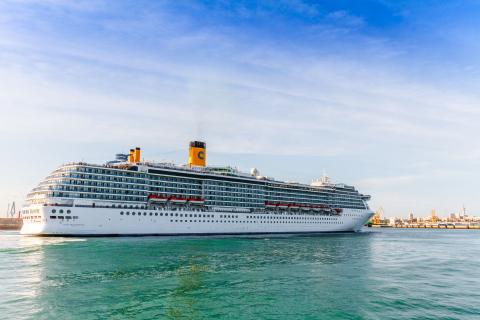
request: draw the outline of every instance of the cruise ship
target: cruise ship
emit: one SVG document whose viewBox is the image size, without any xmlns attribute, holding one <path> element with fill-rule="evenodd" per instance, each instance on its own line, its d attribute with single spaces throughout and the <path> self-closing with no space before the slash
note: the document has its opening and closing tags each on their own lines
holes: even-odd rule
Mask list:
<svg viewBox="0 0 480 320">
<path fill-rule="evenodd" d="M 262 175 L 254 168 L 248 174 L 231 167 L 206 166 L 206 142 L 194 141 L 189 144 L 188 164 L 181 165 L 141 160 L 141 148 L 130 149 L 129 154 L 117 154 L 115 160 L 102 165 L 81 162 L 64 164 L 57 168 L 27 195 L 25 206 L 21 210 L 23 221 L 22 234 L 29 235 L 64 236 L 170 235 L 266 234 L 297 233 L 356 232 L 374 215 L 367 203 L 371 196 L 360 194 L 353 186 L 333 183 L 325 176 L 308 184 L 281 181 Z"/>
</svg>

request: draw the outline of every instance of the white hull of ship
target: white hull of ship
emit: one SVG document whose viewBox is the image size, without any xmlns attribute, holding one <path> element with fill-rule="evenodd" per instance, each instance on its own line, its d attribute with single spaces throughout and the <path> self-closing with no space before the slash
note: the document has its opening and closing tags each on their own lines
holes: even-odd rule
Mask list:
<svg viewBox="0 0 480 320">
<path fill-rule="evenodd" d="M 372 210 L 350 209 L 344 209 L 340 215 L 329 215 L 311 214 L 302 212 L 294 213 L 269 214 L 261 213 L 203 212 L 183 210 L 172 211 L 168 210 L 127 209 L 112 208 L 69 207 L 70 214 L 57 214 L 62 207 L 48 206 L 36 206 L 37 212 L 32 218 L 25 217 L 21 233 L 26 235 L 65 236 L 101 236 L 130 235 L 202 235 L 235 234 L 310 233 L 337 232 L 352 232 L 359 231 L 362 227 L 373 215 Z M 136 215 L 126 215 L 127 211 L 136 213 Z M 63 208 L 65 213 L 68 208 Z M 58 219 L 60 215 L 64 219 Z"/>
</svg>

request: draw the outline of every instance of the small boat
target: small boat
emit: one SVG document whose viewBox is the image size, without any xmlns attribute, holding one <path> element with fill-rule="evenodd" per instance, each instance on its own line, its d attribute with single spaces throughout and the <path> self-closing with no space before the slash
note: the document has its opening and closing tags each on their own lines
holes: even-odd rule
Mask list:
<svg viewBox="0 0 480 320">
<path fill-rule="evenodd" d="M 191 198 L 187 200 L 190 202 L 189 203 L 193 205 L 199 205 L 204 204 L 205 200 L 202 198 Z"/>
<path fill-rule="evenodd" d="M 175 197 L 171 197 L 170 196 L 169 201 L 175 204 L 184 204 L 188 201 L 187 200 L 186 198 Z"/>
<path fill-rule="evenodd" d="M 158 203 L 166 203 L 168 201 L 168 197 L 164 196 L 159 196 L 152 194 L 151 193 L 148 197 L 148 201 Z"/>
<path fill-rule="evenodd" d="M 270 202 L 266 201 L 268 202 L 265 202 L 265 207 L 268 208 L 275 208 L 276 206 L 274 203 Z"/>
</svg>

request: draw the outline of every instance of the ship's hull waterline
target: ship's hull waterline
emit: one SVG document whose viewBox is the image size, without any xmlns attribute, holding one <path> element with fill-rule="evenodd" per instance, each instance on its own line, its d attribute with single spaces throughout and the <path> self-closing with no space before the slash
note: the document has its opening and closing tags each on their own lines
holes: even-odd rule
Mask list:
<svg viewBox="0 0 480 320">
<path fill-rule="evenodd" d="M 94 208 L 72 207 L 69 214 L 58 215 L 59 208 L 52 206 L 39 207 L 38 218 L 25 220 L 20 233 L 25 235 L 64 236 L 116 236 L 123 235 L 127 236 L 150 235 L 204 235 L 279 234 L 314 233 L 341 232 L 358 232 L 374 213 L 369 210 L 353 209 L 344 209 L 342 214 L 337 216 L 299 213 L 255 213 L 203 212 L 184 210 L 131 210 L 107 208 Z"/>
</svg>

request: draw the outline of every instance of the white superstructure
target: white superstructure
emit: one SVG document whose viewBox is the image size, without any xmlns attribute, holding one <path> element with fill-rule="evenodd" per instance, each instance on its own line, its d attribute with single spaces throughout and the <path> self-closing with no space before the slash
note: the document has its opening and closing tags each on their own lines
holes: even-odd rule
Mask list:
<svg viewBox="0 0 480 320">
<path fill-rule="evenodd" d="M 261 176 L 256 169 L 247 174 L 229 167 L 205 167 L 206 152 L 204 142 L 191 142 L 189 164 L 185 166 L 141 161 L 139 148 L 131 151 L 129 156 L 117 155 L 119 160 L 100 165 L 81 163 L 64 164 L 55 170 L 27 195 L 27 205 L 22 209 L 23 223 L 21 234 L 38 235 L 187 235 L 295 233 L 335 232 L 358 231 L 373 215 L 367 204 L 369 197 L 361 194 L 352 187 L 342 184 L 333 184 L 326 177 L 309 185 L 285 182 Z"/>
</svg>

